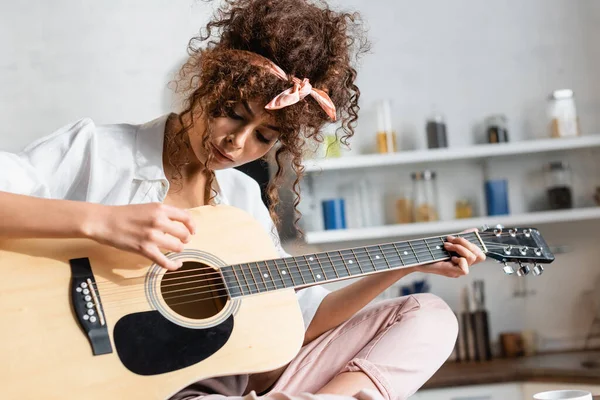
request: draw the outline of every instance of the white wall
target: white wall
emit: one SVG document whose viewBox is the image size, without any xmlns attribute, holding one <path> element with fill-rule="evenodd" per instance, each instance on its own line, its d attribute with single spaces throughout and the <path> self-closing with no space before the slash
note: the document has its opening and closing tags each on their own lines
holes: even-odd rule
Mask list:
<svg viewBox="0 0 600 400">
<path fill-rule="evenodd" d="M 337 2 L 348 8 L 358 8 L 368 22 L 374 51 L 363 59 L 359 75 L 364 113 L 354 143 L 355 150 L 368 151 L 373 147 L 372 102 L 385 97 L 393 99 L 395 127 L 402 137 L 402 148 L 424 148 L 424 119 L 434 103 L 447 116 L 451 146 L 475 143 L 480 122 L 488 113 L 505 112 L 510 120 L 510 136 L 514 140 L 546 136 L 545 96 L 554 88 L 574 88 L 584 133 L 600 132 L 600 48 L 595 43 L 600 33 L 600 2 L 593 0 L 491 0 L 487 1 L 467 0 L 347 0 Z M 195 0 L 106 1 L 100 2 L 57 0 L 51 1 L 0 2 L 0 99 L 0 149 L 17 150 L 34 139 L 84 115 L 101 122 L 143 122 L 171 110 L 173 98 L 166 86 L 185 56 L 187 41 L 208 19 L 212 5 Z M 598 275 L 599 247 L 585 244 L 596 238 L 597 221 L 583 224 L 548 226 L 544 232 L 551 243 L 573 245 L 574 251 L 562 256 L 541 279 L 527 281 L 538 294 L 523 300 L 511 297 L 511 281 L 487 265 L 473 270 L 473 277 L 483 277 L 487 283 L 493 330 L 536 328 L 547 337 L 579 337 L 586 331 L 591 317 L 580 292 L 591 288 L 593 279 Z M 433 288 L 455 307 L 459 289 L 466 281 L 432 278 Z M 470 171 L 467 165 L 447 169 L 447 182 Z M 441 195 L 452 199 L 457 190 L 450 183 Z M 387 172 L 399 177 L 400 187 L 409 170 Z M 518 196 L 516 207 L 527 208 L 526 196 Z M 523 169 L 535 170 L 544 160 L 533 161 Z M 396 184 L 387 177 L 387 186 Z"/>
</svg>

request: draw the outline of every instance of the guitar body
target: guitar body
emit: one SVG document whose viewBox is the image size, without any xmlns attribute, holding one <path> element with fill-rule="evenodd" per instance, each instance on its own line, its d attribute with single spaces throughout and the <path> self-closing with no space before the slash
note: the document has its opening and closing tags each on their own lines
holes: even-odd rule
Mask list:
<svg viewBox="0 0 600 400">
<path fill-rule="evenodd" d="M 87 240 L 45 239 L 0 241 L 0 398 L 89 399 L 165 399 L 191 383 L 211 377 L 273 370 L 289 362 L 300 349 L 304 335 L 303 321 L 293 288 L 234 298 L 227 297 L 219 270 L 225 266 L 279 257 L 268 234 L 249 214 L 229 206 L 206 206 L 191 210 L 198 230 L 183 253 L 171 256 L 185 261 L 180 271 L 167 272 L 142 257 Z"/>
</svg>

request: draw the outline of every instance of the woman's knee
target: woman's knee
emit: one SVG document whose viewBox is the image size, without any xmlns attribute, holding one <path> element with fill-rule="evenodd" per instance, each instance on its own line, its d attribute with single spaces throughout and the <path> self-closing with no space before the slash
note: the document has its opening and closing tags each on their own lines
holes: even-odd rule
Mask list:
<svg viewBox="0 0 600 400">
<path fill-rule="evenodd" d="M 449 339 L 450 343 L 453 347 L 458 333 L 458 322 L 456 316 L 444 300 L 434 294 L 426 293 L 412 295 L 419 304 L 419 312 L 421 317 L 431 321 L 435 325 L 435 330 L 439 335 Z"/>
</svg>

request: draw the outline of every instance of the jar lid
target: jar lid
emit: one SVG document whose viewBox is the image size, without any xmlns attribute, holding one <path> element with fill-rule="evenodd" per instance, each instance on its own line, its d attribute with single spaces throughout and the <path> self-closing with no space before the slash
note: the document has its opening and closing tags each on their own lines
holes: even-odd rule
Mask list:
<svg viewBox="0 0 600 400">
<path fill-rule="evenodd" d="M 557 100 L 564 99 L 573 98 L 574 94 L 573 90 L 569 89 L 559 89 L 561 90 L 556 90 L 551 93 L 549 97 L 549 99 Z"/>
<path fill-rule="evenodd" d="M 569 165 L 567 162 L 563 161 L 554 161 L 547 164 L 546 169 L 552 171 L 561 170 L 565 170 L 569 169 Z"/>
<path fill-rule="evenodd" d="M 437 174 L 433 171 L 429 170 L 425 170 L 423 171 L 415 172 L 411 174 L 412 179 L 415 180 L 430 180 L 435 179 L 436 175 Z"/>
</svg>

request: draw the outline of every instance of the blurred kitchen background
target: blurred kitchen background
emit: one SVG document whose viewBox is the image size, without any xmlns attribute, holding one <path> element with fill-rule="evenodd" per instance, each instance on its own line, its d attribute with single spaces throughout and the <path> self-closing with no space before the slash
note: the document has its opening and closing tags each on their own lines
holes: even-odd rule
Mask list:
<svg viewBox="0 0 600 400">
<path fill-rule="evenodd" d="M 467 342 L 416 398 L 518 398 L 535 389 L 600 384 L 600 356 L 588 349 L 600 347 L 600 45 L 600 1 L 594 0 L 370 0 L 344 0 L 332 4 L 360 11 L 368 27 L 373 50 L 360 60 L 358 84 L 361 91 L 361 116 L 349 150 L 335 142 L 335 125 L 328 128 L 323 146 L 308 154 L 301 206 L 303 238 L 292 229 L 290 207 L 280 210 L 285 222 L 281 232 L 286 250 L 295 255 L 454 233 L 483 224 L 539 228 L 557 258 L 540 276 L 505 276 L 503 265 L 490 260 L 474 268 L 469 276 L 457 280 L 430 275 L 411 275 L 383 294 L 382 298 L 426 290 L 442 297 L 460 316 L 476 309 L 474 288 L 483 288 L 490 350 L 496 361 L 488 361 Z M 101 2 L 57 0 L 51 1 L 0 2 L 0 118 L 3 122 L 0 140 L 1 149 L 16 151 L 33 140 L 79 118 L 89 116 L 99 123 L 141 123 L 178 108 L 178 103 L 168 84 L 185 58 L 186 42 L 206 23 L 216 3 L 186 0 L 107 1 Z M 269 176 L 266 168 L 254 163 L 247 170 L 261 182 Z M 290 192 L 283 190 L 282 198 L 290 200 Z M 333 289 L 348 282 L 331 284 Z"/>
</svg>

